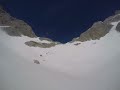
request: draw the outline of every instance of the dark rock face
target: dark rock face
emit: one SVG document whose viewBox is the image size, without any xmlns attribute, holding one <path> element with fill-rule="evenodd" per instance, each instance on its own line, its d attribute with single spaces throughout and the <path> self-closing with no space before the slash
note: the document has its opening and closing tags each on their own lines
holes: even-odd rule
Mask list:
<svg viewBox="0 0 120 90">
<path fill-rule="evenodd" d="M 2 7 L 0 7 L 0 26 L 9 26 L 11 27 L 3 28 L 3 29 L 5 32 L 11 36 L 19 36 L 24 35 L 30 37 L 36 37 L 36 36 L 32 30 L 32 29 L 28 24 L 21 20 L 19 20 L 13 17 L 5 11 L 4 11 Z"/>
<path fill-rule="evenodd" d="M 120 22 L 119 22 L 116 28 L 117 31 L 120 32 Z"/>
<path fill-rule="evenodd" d="M 82 42 L 91 40 L 95 40 L 99 39 L 104 36 L 108 33 L 110 32 L 108 31 L 110 31 L 112 27 L 111 23 L 113 22 L 117 22 L 120 21 L 120 10 L 118 10 L 116 11 L 114 16 L 111 16 L 104 20 L 103 22 L 101 21 L 94 23 L 92 27 L 85 32 L 80 35 L 80 37 L 76 38 L 73 39 L 72 42 L 77 41 L 81 41 Z M 119 23 L 116 28 L 116 30 L 120 32 L 120 23 Z"/>
<path fill-rule="evenodd" d="M 116 22 L 120 21 L 120 15 L 118 13 L 117 15 L 111 16 L 106 19 L 105 19 L 104 23 L 110 24 L 112 22 Z"/>
<path fill-rule="evenodd" d="M 104 36 L 109 32 L 112 27 L 112 25 L 104 23 L 100 21 L 94 24 L 93 25 L 92 27 L 82 34 L 81 34 L 79 38 L 76 39 L 76 41 L 81 41 L 82 42 L 90 40 L 95 40 L 99 39 Z"/>
<path fill-rule="evenodd" d="M 57 44 L 55 43 L 41 43 L 33 41 L 27 41 L 29 42 L 25 42 L 25 44 L 31 47 L 34 47 L 47 48 L 53 47 Z"/>
<path fill-rule="evenodd" d="M 82 43 L 75 43 L 77 44 L 73 44 L 77 46 L 81 44 Z"/>
</svg>

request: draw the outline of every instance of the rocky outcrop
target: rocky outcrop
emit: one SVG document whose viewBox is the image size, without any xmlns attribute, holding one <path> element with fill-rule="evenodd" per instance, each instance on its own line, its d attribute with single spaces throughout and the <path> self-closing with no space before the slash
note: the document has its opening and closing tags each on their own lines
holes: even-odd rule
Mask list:
<svg viewBox="0 0 120 90">
<path fill-rule="evenodd" d="M 119 33 L 120 32 L 120 21 L 116 27 L 116 29 Z"/>
<path fill-rule="evenodd" d="M 110 24 L 112 22 L 116 22 L 120 21 L 120 10 L 116 10 L 115 13 L 115 15 L 111 16 L 104 20 L 104 23 Z"/>
<path fill-rule="evenodd" d="M 30 47 L 35 47 L 46 48 L 55 47 L 53 46 L 58 45 L 54 42 L 48 43 L 44 43 L 32 41 L 27 41 L 29 42 L 25 42 L 26 45 Z"/>
<path fill-rule="evenodd" d="M 34 60 L 35 65 L 36 64 L 40 64 L 41 63 L 37 60 Z"/>
<path fill-rule="evenodd" d="M 21 20 L 17 19 L 13 17 L 4 10 L 3 9 L 0 5 L 0 26 L 11 26 L 9 27 L 3 28 L 3 29 L 8 35 L 13 36 L 19 36 L 24 35 L 30 37 L 36 37 L 35 33 L 32 31 L 32 29 L 28 24 Z"/>
<path fill-rule="evenodd" d="M 93 25 L 92 27 L 85 32 L 81 34 L 79 38 L 73 40 L 76 41 L 81 41 L 82 42 L 90 40 L 94 40 L 99 39 L 104 36 L 109 32 L 112 27 L 112 25 L 104 23 L 100 21 L 94 24 Z"/>
<path fill-rule="evenodd" d="M 113 22 L 117 22 L 120 21 L 120 10 L 118 10 L 116 11 L 114 16 L 111 16 L 104 20 L 103 22 L 101 21 L 94 23 L 92 27 L 90 28 L 85 32 L 80 35 L 80 37 L 76 38 L 73 39 L 72 42 L 77 41 L 81 41 L 82 42 L 92 40 L 97 40 L 104 36 L 108 33 L 110 32 L 108 31 L 110 31 L 112 27 L 111 23 Z M 120 32 L 120 23 L 119 23 L 116 28 L 116 30 Z"/>
<path fill-rule="evenodd" d="M 3 9 L 0 5 L 0 26 L 8 26 L 6 27 L 1 27 L 3 31 L 5 31 L 8 35 L 13 36 L 23 36 L 21 35 L 27 36 L 32 38 L 37 37 L 30 26 L 28 24 L 21 20 L 17 19 L 13 17 L 8 13 L 4 10 Z M 31 47 L 36 47 L 45 48 L 49 48 L 61 43 L 57 42 L 55 42 L 52 40 L 48 38 L 43 38 L 41 37 L 39 38 L 41 42 L 42 41 L 45 40 L 51 42 L 49 43 L 44 43 L 33 41 L 29 41 L 25 42 L 25 44 Z"/>
<path fill-rule="evenodd" d="M 25 42 L 26 45 L 30 47 L 35 47 L 46 48 L 50 48 L 62 43 L 58 42 L 57 42 L 50 39 L 49 38 L 39 37 L 40 41 L 44 41 L 42 40 L 47 41 L 49 42 L 47 43 L 45 43 L 33 41 L 29 41 Z"/>
</svg>

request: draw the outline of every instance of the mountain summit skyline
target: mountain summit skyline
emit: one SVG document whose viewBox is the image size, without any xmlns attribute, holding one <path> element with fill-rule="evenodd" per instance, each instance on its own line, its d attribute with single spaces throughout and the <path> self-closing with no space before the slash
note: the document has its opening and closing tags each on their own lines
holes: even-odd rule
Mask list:
<svg viewBox="0 0 120 90">
<path fill-rule="evenodd" d="M 37 36 L 42 37 L 46 37 L 51 39 L 55 41 L 58 41 L 64 43 L 71 41 L 73 38 L 78 37 L 84 32 L 90 28 L 93 24 L 93 23 L 98 21 L 102 21 L 106 18 L 110 16 L 114 15 L 114 11 L 120 9 L 119 0 L 112 0 L 108 1 L 102 0 L 98 1 L 94 0 L 55 0 L 32 0 L 2 0 L 3 3 L 1 3 L 5 8 L 6 11 L 12 15 L 12 16 L 25 21 L 27 23 L 33 28 L 33 30 Z"/>
<path fill-rule="evenodd" d="M 89 29 L 79 35 L 79 37 L 74 37 L 70 42 L 78 41 L 82 41 L 82 42 L 90 40 L 98 40 L 102 37 L 106 35 L 108 32 L 109 34 L 109 32 L 112 27 L 111 22 L 116 22 L 120 20 L 120 10 L 116 10 L 114 15 L 107 18 L 103 21 L 99 21 L 94 23 Z M 20 20 L 16 18 L 15 18 L 5 11 L 1 5 L 0 8 L 0 25 L 3 26 L 9 26 L 9 27 L 4 29 L 4 31 L 7 31 L 5 32 L 12 36 L 19 36 L 24 35 L 30 37 L 37 37 L 34 32 L 34 31 L 31 26 L 22 20 Z M 47 37 L 43 37 L 44 40 Z M 46 39 L 49 40 L 49 38 Z M 51 41 L 53 41 L 52 39 Z"/>
</svg>

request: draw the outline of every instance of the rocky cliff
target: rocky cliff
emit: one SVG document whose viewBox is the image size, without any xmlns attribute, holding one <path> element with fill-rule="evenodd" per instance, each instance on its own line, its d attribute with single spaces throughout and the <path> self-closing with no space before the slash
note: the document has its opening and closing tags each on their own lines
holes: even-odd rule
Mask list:
<svg viewBox="0 0 120 90">
<path fill-rule="evenodd" d="M 110 31 L 112 27 L 111 22 L 115 22 L 120 21 L 120 10 L 117 10 L 115 13 L 115 15 L 109 17 L 102 22 L 103 21 L 99 21 L 93 24 L 94 25 L 85 32 L 80 35 L 80 37 L 76 38 L 73 39 L 72 42 L 77 41 L 81 41 L 82 42 L 90 40 L 98 40 L 102 37 L 106 35 L 108 32 L 109 34 L 109 30 Z M 116 28 L 116 30 L 120 32 L 120 22 Z"/>
<path fill-rule="evenodd" d="M 17 19 L 13 17 L 8 13 L 4 10 L 2 6 L 0 6 L 0 26 L 3 26 L 1 27 L 3 31 L 5 31 L 8 35 L 13 36 L 21 36 L 22 35 L 27 36 L 31 38 L 37 37 L 30 26 L 22 20 Z M 26 45 L 32 47 L 48 48 L 52 47 L 58 44 L 61 44 L 58 42 L 56 42 L 48 38 L 39 37 L 40 42 L 41 41 L 46 40 L 44 41 L 49 41 L 49 43 L 44 43 L 33 41 L 29 41 L 25 42 Z"/>
<path fill-rule="evenodd" d="M 31 27 L 26 23 L 22 20 L 17 19 L 13 17 L 8 13 L 4 10 L 2 6 L 0 6 L 0 26 L 11 26 L 6 28 L 4 27 L 3 29 L 5 32 L 11 36 L 19 36 L 24 35 L 30 37 L 36 37 L 35 33 L 33 32 Z"/>
</svg>

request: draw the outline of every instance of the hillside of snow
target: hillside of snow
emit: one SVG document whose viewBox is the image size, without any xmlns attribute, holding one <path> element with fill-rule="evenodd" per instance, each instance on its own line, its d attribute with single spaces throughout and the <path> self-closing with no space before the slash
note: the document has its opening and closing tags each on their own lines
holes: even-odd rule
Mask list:
<svg viewBox="0 0 120 90">
<path fill-rule="evenodd" d="M 0 90 L 120 90 L 120 47 L 120 33 L 117 31 L 115 29 L 118 23 L 119 22 L 115 22 L 111 24 L 114 25 L 108 34 L 98 40 L 94 40 L 83 42 L 77 41 L 72 43 L 60 44 L 50 48 L 30 47 L 25 44 L 25 42 L 30 41 L 39 41 L 39 42 L 44 43 L 49 43 L 51 42 L 45 40 L 41 41 L 37 38 L 31 38 L 26 36 L 18 37 L 13 37 L 8 35 L 4 32 L 3 32 L 1 27 L 0 34 Z M 35 60 L 39 61 L 40 64 L 38 64 L 34 63 L 34 59 Z"/>
</svg>

